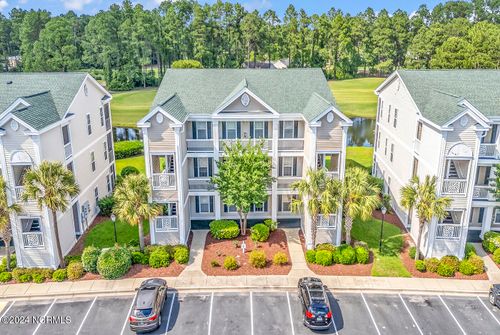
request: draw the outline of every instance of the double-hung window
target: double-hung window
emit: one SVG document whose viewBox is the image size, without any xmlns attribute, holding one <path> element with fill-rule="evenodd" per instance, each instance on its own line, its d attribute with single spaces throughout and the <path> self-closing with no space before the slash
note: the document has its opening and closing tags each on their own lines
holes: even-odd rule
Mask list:
<svg viewBox="0 0 500 335">
<path fill-rule="evenodd" d="M 101 127 L 103 127 L 105 123 L 104 111 L 102 106 L 101 106 L 99 111 L 100 113 L 100 119 Z"/>
<path fill-rule="evenodd" d="M 95 154 L 93 150 L 90 154 L 91 162 L 91 168 L 94 173 L 96 169 Z"/>
<path fill-rule="evenodd" d="M 87 130 L 89 136 L 90 134 L 91 136 L 92 132 L 91 117 L 89 113 L 86 114 Z"/>
<path fill-rule="evenodd" d="M 386 157 L 387 153 L 388 140 L 386 137 L 385 141 L 384 154 Z"/>
<path fill-rule="evenodd" d="M 278 209 L 282 212 L 291 212 L 291 207 L 292 201 L 293 199 L 297 199 L 297 195 L 279 195 L 281 198 L 279 203 L 281 206 L 282 207 Z"/>
<path fill-rule="evenodd" d="M 237 122 L 232 121 L 228 121 L 225 125 L 226 125 L 226 139 L 237 139 Z"/>
<path fill-rule="evenodd" d="M 104 150 L 103 154 L 104 152 L 104 159 L 107 160 L 108 158 L 108 153 L 107 144 L 105 140 L 103 143 Z"/>
<path fill-rule="evenodd" d="M 207 158 L 198 158 L 198 176 L 201 177 L 208 177 L 209 175 L 209 159 Z"/>
<path fill-rule="evenodd" d="M 282 157 L 282 176 L 293 176 L 293 165 L 294 161 L 293 157 Z"/>
<path fill-rule="evenodd" d="M 418 121 L 417 126 L 417 132 L 416 136 L 418 140 L 421 140 L 422 136 L 422 131 L 423 125 L 421 121 Z"/>
<path fill-rule="evenodd" d="M 98 207 L 99 195 L 99 191 L 97 185 L 94 189 L 95 205 L 96 210 Z"/>
<path fill-rule="evenodd" d="M 283 121 L 283 129 L 282 138 L 294 138 L 294 134 L 295 132 L 294 130 L 295 126 L 295 122 L 293 121 Z"/>
<path fill-rule="evenodd" d="M 196 133 L 195 135 L 197 139 L 207 139 L 209 138 L 208 133 L 209 135 L 208 127 L 208 123 L 206 122 L 196 122 L 195 125 Z"/>
<path fill-rule="evenodd" d="M 391 115 L 391 107 L 393 106 L 389 105 L 388 114 L 387 122 L 390 123 Z"/>
<path fill-rule="evenodd" d="M 339 171 L 339 164 L 340 154 L 338 153 L 325 153 L 321 154 L 318 154 L 318 157 L 317 166 L 319 169 L 324 168 L 329 172 L 336 173 Z"/>
<path fill-rule="evenodd" d="M 398 110 L 399 109 L 395 109 L 394 112 L 393 127 L 396 128 L 397 126 Z"/>
<path fill-rule="evenodd" d="M 393 162 L 394 154 L 394 145 L 392 142 L 391 146 L 390 157 L 390 161 Z"/>
<path fill-rule="evenodd" d="M 267 124 L 263 121 L 255 121 L 253 124 L 253 138 L 259 139 L 265 137 L 265 124 Z"/>
<path fill-rule="evenodd" d="M 209 213 L 213 212 L 213 197 L 209 196 L 197 196 L 195 197 L 196 205 L 196 212 L 199 213 Z"/>
</svg>

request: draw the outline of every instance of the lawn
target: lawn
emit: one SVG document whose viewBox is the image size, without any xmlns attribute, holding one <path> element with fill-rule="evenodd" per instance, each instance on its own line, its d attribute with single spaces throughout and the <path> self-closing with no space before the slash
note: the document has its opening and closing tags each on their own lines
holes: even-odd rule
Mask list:
<svg viewBox="0 0 500 335">
<path fill-rule="evenodd" d="M 373 161 L 373 147 L 347 147 L 346 154 L 346 167 L 357 166 L 363 167 L 370 171 L 372 167 Z"/>
<path fill-rule="evenodd" d="M 133 166 L 137 168 L 141 173 L 145 174 L 145 167 L 144 156 L 140 155 L 142 156 L 137 156 L 121 159 L 116 160 L 116 164 L 117 174 L 120 175 L 123 168 L 127 166 Z"/>
<path fill-rule="evenodd" d="M 122 92 L 114 92 L 111 107 L 112 112 L 113 126 L 118 127 L 136 127 L 136 123 L 149 112 L 153 100 L 157 91 L 157 88 L 145 88 Z"/>
<path fill-rule="evenodd" d="M 332 90 L 333 94 L 340 109 L 347 117 L 362 117 L 374 119 L 376 117 L 377 97 L 373 91 L 384 81 L 384 78 L 359 78 L 358 79 L 331 81 L 329 81 L 329 85 Z"/>
<path fill-rule="evenodd" d="M 373 218 L 367 221 L 355 220 L 351 232 L 353 239 L 367 242 L 374 255 L 374 263 L 372 269 L 372 276 L 393 277 L 411 277 L 410 273 L 407 271 L 399 256 L 403 243 L 403 238 L 401 234 L 401 230 L 397 227 L 384 221 L 382 244 L 382 250 L 379 254 L 379 244 L 380 230 L 382 222 Z"/>
<path fill-rule="evenodd" d="M 89 231 L 88 235 L 85 238 L 84 247 L 92 245 L 100 248 L 111 247 L 115 244 L 114 239 L 114 229 L 112 220 L 107 220 L 97 225 Z M 139 241 L 138 232 L 138 227 L 130 225 L 130 224 L 118 220 L 116 221 L 117 237 L 118 243 L 122 244 L 126 243 L 128 244 L 131 240 Z M 145 236 L 149 234 L 149 225 L 148 221 L 144 221 L 143 225 L 144 229 L 144 234 Z"/>
</svg>

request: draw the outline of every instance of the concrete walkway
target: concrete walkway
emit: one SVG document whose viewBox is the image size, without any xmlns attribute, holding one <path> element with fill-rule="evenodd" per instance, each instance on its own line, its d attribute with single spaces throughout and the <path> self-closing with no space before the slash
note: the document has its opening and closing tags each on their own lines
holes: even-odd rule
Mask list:
<svg viewBox="0 0 500 335">
<path fill-rule="evenodd" d="M 483 259 L 488 277 L 491 282 L 494 283 L 500 283 L 500 269 L 494 262 L 489 255 L 485 252 L 480 243 L 474 243 L 474 246 L 476 250 L 477 255 L 481 257 Z"/>
</svg>

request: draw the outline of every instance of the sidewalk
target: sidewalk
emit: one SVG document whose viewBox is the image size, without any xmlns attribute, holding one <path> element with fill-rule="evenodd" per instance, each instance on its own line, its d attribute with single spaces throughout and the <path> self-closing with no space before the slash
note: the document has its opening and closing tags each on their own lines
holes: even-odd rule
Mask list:
<svg viewBox="0 0 500 335">
<path fill-rule="evenodd" d="M 500 283 L 500 269 L 488 255 L 483 249 L 481 244 L 479 243 L 474 243 L 474 246 L 476 250 L 477 255 L 481 257 L 483 259 L 488 277 L 491 282 L 494 283 Z"/>
</svg>

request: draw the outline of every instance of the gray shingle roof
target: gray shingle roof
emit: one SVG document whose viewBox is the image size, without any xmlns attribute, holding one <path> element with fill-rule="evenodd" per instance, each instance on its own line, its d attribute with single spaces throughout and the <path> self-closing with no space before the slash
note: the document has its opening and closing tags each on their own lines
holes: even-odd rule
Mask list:
<svg viewBox="0 0 500 335">
<path fill-rule="evenodd" d="M 294 113 L 303 114 L 307 120 L 312 120 L 327 108 L 319 111 L 320 107 L 329 105 L 337 108 L 333 96 L 321 69 L 256 70 L 252 69 L 169 69 L 166 73 L 153 102 L 151 109 L 167 104 L 169 108 L 169 113 L 183 123 L 188 114 L 211 114 L 220 106 L 227 102 L 230 97 L 243 88 L 246 87 L 260 98 L 278 113 Z M 174 102 L 173 97 L 179 100 Z"/>
<path fill-rule="evenodd" d="M 34 128 L 39 130 L 51 124 L 60 120 L 68 109 L 87 74 L 85 73 L 0 73 L 0 108 L 1 112 L 7 109 L 17 98 L 22 98 L 28 102 L 31 106 L 26 108 L 19 108 L 13 113 Z"/>
<path fill-rule="evenodd" d="M 464 99 L 468 101 L 482 113 L 487 117 L 500 116 L 500 70 L 397 70 L 398 73 L 423 116 L 441 126 L 458 114 L 463 111 L 463 107 L 458 106 L 458 102 Z"/>
</svg>

